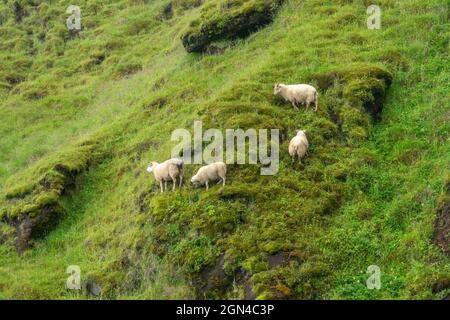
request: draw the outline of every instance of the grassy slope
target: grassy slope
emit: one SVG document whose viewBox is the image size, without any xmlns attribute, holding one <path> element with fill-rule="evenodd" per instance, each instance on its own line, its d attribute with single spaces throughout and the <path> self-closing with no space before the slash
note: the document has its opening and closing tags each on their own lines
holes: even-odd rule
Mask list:
<svg viewBox="0 0 450 320">
<path fill-rule="evenodd" d="M 71 264 L 80 264 L 84 279 L 92 277 L 101 283 L 106 297 L 193 297 L 189 274 L 212 262 L 222 250 L 233 253 L 233 246 L 246 241 L 252 246 L 252 237 L 263 230 L 264 223 L 280 223 L 280 230 L 269 229 L 266 239 L 256 240 L 260 252 L 250 252 L 248 257 L 229 261 L 259 275 L 253 280 L 262 287 L 259 295 L 268 296 L 267 285 L 294 297 L 343 298 L 417 298 L 440 297 L 445 293 L 432 294 L 431 287 L 449 272 L 448 259 L 429 243 L 438 198 L 442 192 L 449 159 L 447 82 L 444 3 L 438 1 L 404 2 L 382 1 L 384 29 L 380 31 L 365 30 L 365 6 L 360 2 L 343 6 L 329 2 L 315 8 L 317 1 L 290 1 L 273 24 L 220 56 L 204 57 L 186 54 L 179 41 L 179 33 L 196 14 L 196 10 L 177 14 L 172 20 L 157 23 L 154 28 L 133 36 L 123 32 L 123 26 L 101 16 L 99 24 L 107 31 L 100 33 L 106 41 L 115 35 L 127 43 L 127 47 L 110 55 L 119 59 L 126 52 L 143 60 L 144 70 L 127 79 L 114 79 L 116 71 L 114 61 L 86 75 L 71 75 L 76 83 L 81 76 L 89 79 L 78 88 L 87 98 L 78 106 L 64 105 L 55 111 L 53 103 L 11 95 L 1 105 L 2 116 L 11 117 L 2 123 L 2 160 L 1 184 L 21 168 L 41 157 L 52 157 L 53 150 L 104 125 L 108 152 L 97 163 L 79 177 L 77 190 L 63 199 L 68 215 L 61 224 L 34 248 L 20 257 L 4 245 L 0 262 L 1 298 L 74 298 L 73 294 L 64 289 L 66 267 Z M 179 127 L 190 128 L 194 119 L 205 118 L 205 109 L 221 113 L 220 102 L 226 99 L 238 104 L 250 101 L 269 108 L 271 114 L 278 115 L 279 106 L 272 106 L 265 96 L 270 96 L 273 81 L 293 82 L 315 73 L 356 61 L 383 63 L 394 72 L 395 80 L 389 93 L 382 121 L 371 128 L 369 141 L 355 144 L 356 148 L 328 149 L 359 159 L 359 153 L 369 153 L 374 159 L 353 168 L 344 189 L 343 206 L 327 217 L 306 216 L 294 219 L 297 236 L 303 235 L 290 250 L 313 250 L 315 255 L 304 254 L 304 268 L 294 265 L 271 272 L 262 262 L 267 253 L 288 248 L 284 242 L 278 243 L 292 227 L 281 224 L 286 217 L 278 216 L 278 210 L 302 215 L 308 212 L 296 203 L 295 191 L 277 203 L 255 201 L 248 206 L 247 200 L 224 202 L 213 189 L 207 198 L 206 193 L 187 189 L 172 195 L 159 196 L 143 193 L 156 187 L 143 171 L 150 158 L 162 159 L 169 155 L 171 144 L 166 142 L 172 130 Z M 230 222 L 208 218 L 209 214 L 236 219 L 232 212 L 242 212 L 249 217 L 247 223 L 231 222 L 233 236 L 222 243 L 205 231 L 200 221 L 224 225 Z M 383 270 L 383 289 L 376 292 L 365 289 L 366 269 L 369 264 L 378 264 Z M 302 112 L 297 114 L 283 106 L 288 118 L 283 125 L 291 136 L 299 124 L 307 125 L 316 116 Z M 110 7 L 116 21 L 143 12 L 159 12 L 161 6 L 120 8 L 121 1 Z M 79 51 L 77 41 L 90 44 L 96 33 L 87 29 L 85 40 L 71 39 L 72 55 L 66 53 L 59 69 L 67 68 Z M 163 258 L 157 258 L 149 251 L 158 253 L 151 240 L 158 236 L 173 236 L 180 243 L 168 245 Z M 232 190 L 249 192 L 239 180 L 245 173 L 233 168 L 230 181 Z M 186 215 L 160 223 L 158 214 L 171 214 L 178 210 L 168 206 L 173 200 Z M 297 168 L 291 168 L 284 155 L 280 173 L 301 178 Z M 260 194 L 268 191 L 260 186 L 266 181 L 250 176 L 249 182 Z M 151 108 L 152 102 L 166 96 L 170 97 L 162 108 Z M 61 89 L 61 98 L 78 96 L 79 92 Z M 325 275 L 315 274 L 313 268 L 325 265 Z M 311 167 L 322 169 L 312 152 Z M 195 227 L 186 230 L 179 221 L 186 220 Z M 35 127 L 22 127 L 19 123 L 31 123 L 38 119 Z M 258 220 L 266 209 L 269 213 L 266 222 Z M 333 103 L 331 94 L 324 97 L 324 105 Z M 153 83 L 161 83 L 163 78 L 166 85 L 152 90 Z M 243 296 L 238 288 L 228 296 Z M 280 176 L 271 185 L 286 183 Z M 245 88 L 242 97 L 237 97 L 238 88 Z M 91 240 L 87 247 L 82 246 L 85 239 Z M 329 117 L 321 110 L 320 119 Z M 314 149 L 322 142 L 316 139 Z M 145 214 L 139 213 L 143 205 Z"/>
</svg>

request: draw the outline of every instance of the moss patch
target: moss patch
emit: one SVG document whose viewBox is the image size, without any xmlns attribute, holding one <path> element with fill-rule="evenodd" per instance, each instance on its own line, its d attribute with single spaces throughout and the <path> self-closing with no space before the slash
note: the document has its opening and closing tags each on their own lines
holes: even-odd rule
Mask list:
<svg viewBox="0 0 450 320">
<path fill-rule="evenodd" d="M 205 51 L 212 42 L 220 40 L 229 40 L 246 37 L 253 32 L 271 22 L 274 15 L 284 1 L 282 0 L 253 0 L 249 1 L 235 0 L 220 1 L 222 2 L 208 1 L 202 6 L 200 17 L 190 23 L 189 27 L 185 33 L 181 37 L 183 44 L 187 52 L 200 52 Z"/>
</svg>

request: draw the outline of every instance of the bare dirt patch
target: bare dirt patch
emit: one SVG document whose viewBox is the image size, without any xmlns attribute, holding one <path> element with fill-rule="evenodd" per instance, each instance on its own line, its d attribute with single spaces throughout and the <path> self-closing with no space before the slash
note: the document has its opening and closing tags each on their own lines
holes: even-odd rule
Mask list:
<svg viewBox="0 0 450 320">
<path fill-rule="evenodd" d="M 450 257 L 450 200 L 447 198 L 441 205 L 438 210 L 438 215 L 435 222 L 433 234 L 433 243 L 442 249 L 446 254 L 446 255 Z"/>
</svg>

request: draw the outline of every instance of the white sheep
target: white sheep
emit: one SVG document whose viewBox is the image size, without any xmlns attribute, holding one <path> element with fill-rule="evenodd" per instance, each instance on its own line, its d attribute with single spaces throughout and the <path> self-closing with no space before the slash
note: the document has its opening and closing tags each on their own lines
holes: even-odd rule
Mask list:
<svg viewBox="0 0 450 320">
<path fill-rule="evenodd" d="M 301 130 L 299 131 L 298 131 L 296 136 L 290 141 L 289 146 L 289 154 L 292 158 L 293 162 L 295 157 L 296 155 L 301 163 L 302 158 L 306 156 L 309 147 L 309 143 L 305 133 L 305 131 Z"/>
<path fill-rule="evenodd" d="M 202 167 L 198 170 L 197 174 L 192 177 L 191 182 L 195 187 L 205 185 L 207 190 L 209 189 L 209 183 L 214 181 L 218 181 L 218 183 L 222 182 L 223 186 L 225 186 L 226 176 L 226 164 L 222 162 L 216 162 Z"/>
<path fill-rule="evenodd" d="M 297 104 L 306 104 L 306 110 L 308 110 L 311 103 L 314 102 L 315 106 L 315 113 L 318 109 L 318 92 L 313 86 L 305 84 L 288 85 L 282 84 L 275 84 L 274 89 L 274 95 L 278 95 L 282 97 L 287 101 L 291 102 L 295 110 L 299 111 Z"/>
<path fill-rule="evenodd" d="M 160 184 L 161 192 L 164 192 L 163 183 L 164 181 L 164 186 L 167 191 L 167 181 L 173 181 L 173 186 L 172 190 L 175 190 L 176 186 L 177 178 L 179 178 L 179 185 L 181 189 L 183 178 L 184 161 L 180 159 L 173 158 L 161 163 L 153 161 L 149 165 L 147 169 L 148 172 L 153 172 L 154 177 Z"/>
</svg>

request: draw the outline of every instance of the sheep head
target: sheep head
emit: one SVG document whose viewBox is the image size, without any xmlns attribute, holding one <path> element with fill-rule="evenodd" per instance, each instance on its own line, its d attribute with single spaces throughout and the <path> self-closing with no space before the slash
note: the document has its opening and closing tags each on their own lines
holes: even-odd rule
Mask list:
<svg viewBox="0 0 450 320">
<path fill-rule="evenodd" d="M 196 187 L 200 186 L 203 184 L 199 181 L 198 176 L 199 175 L 195 175 L 191 178 L 191 182 L 195 188 Z"/>
<path fill-rule="evenodd" d="M 298 130 L 297 132 L 297 136 L 301 135 L 306 136 L 306 131 L 304 130 Z"/>
<path fill-rule="evenodd" d="M 147 172 L 151 173 L 156 165 L 158 165 L 158 162 L 154 161 L 152 161 L 148 164 L 147 171 Z"/>
<path fill-rule="evenodd" d="M 276 95 L 280 94 L 282 86 L 284 85 L 282 84 L 275 84 L 274 87 L 274 95 Z"/>
</svg>

